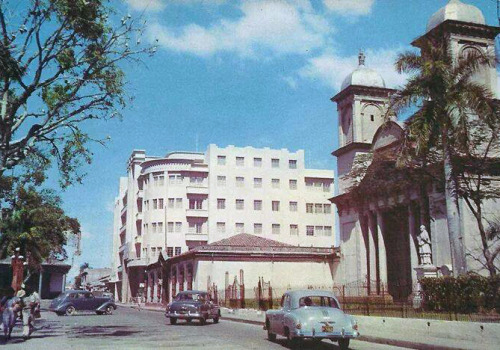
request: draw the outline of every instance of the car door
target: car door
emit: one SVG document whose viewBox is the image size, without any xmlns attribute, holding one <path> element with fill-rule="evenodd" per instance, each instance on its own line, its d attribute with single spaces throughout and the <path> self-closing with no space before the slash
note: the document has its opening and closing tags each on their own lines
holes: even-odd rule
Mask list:
<svg viewBox="0 0 500 350">
<path fill-rule="evenodd" d="M 101 298 L 97 298 L 91 293 L 89 292 L 85 294 L 86 308 L 86 310 L 91 310 L 93 311 L 98 308 L 99 305 L 101 300 L 99 299 Z"/>
<path fill-rule="evenodd" d="M 74 294 L 74 298 L 72 299 L 73 305 L 74 305 L 76 310 L 85 310 L 85 302 L 84 293 L 80 292 Z"/>
<path fill-rule="evenodd" d="M 273 320 L 271 322 L 272 328 L 272 332 L 278 334 L 284 334 L 283 329 L 284 318 L 284 314 L 290 309 L 290 298 L 289 294 L 285 294 L 282 298 L 281 305 L 281 309 L 276 312 L 273 316 Z"/>
</svg>

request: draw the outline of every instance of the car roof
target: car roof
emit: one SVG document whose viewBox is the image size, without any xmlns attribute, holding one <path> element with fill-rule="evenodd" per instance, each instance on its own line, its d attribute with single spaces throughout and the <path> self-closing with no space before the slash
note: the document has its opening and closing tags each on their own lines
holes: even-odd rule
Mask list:
<svg viewBox="0 0 500 350">
<path fill-rule="evenodd" d="M 338 304 L 338 299 L 337 299 L 332 291 L 324 290 L 320 290 L 308 289 L 306 290 L 291 290 L 286 292 L 285 294 L 289 294 L 291 298 L 291 304 L 294 305 L 298 305 L 301 298 L 309 296 L 317 296 L 330 297 L 334 298 L 337 302 Z"/>
<path fill-rule="evenodd" d="M 62 293 L 64 293 L 68 294 L 77 293 L 92 293 L 91 291 L 83 290 L 67 290 Z"/>
<path fill-rule="evenodd" d="M 207 292 L 205 291 L 193 290 L 190 290 L 186 291 L 182 291 L 177 294 L 207 294 Z"/>
</svg>

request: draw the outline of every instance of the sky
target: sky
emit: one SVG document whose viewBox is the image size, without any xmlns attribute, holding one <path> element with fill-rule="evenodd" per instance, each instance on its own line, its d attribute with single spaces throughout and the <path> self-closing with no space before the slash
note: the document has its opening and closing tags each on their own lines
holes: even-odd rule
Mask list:
<svg viewBox="0 0 500 350">
<path fill-rule="evenodd" d="M 446 4 L 448 0 L 298 0 L 294 1 L 276 0 L 237 1 L 211 0 L 126 0 L 111 2 L 118 14 L 140 16 L 146 21 L 143 39 L 159 47 L 153 58 L 145 57 L 144 64 L 122 65 L 128 82 L 127 91 L 134 99 L 123 112 L 123 121 L 98 122 L 87 126 L 87 130 L 95 137 L 111 136 L 107 147 L 93 146 L 94 162 L 83 169 L 87 174 L 82 185 L 76 185 L 61 193 L 67 214 L 78 218 L 83 226 L 82 255 L 75 258 L 74 266 L 87 261 L 92 268 L 111 266 L 113 218 L 113 202 L 118 193 L 119 177 L 126 175 L 126 162 L 133 149 L 145 149 L 148 155 L 163 155 L 173 150 L 204 151 L 211 142 L 223 147 L 228 145 L 297 149 L 305 149 L 306 167 L 335 170 L 336 164 L 331 152 L 338 146 L 336 106 L 329 99 L 338 92 L 342 81 L 358 64 L 357 56 L 360 49 L 366 53 L 366 65 L 378 71 L 384 78 L 388 87 L 395 88 L 404 84 L 406 78 L 394 72 L 393 63 L 398 53 L 411 49 L 410 42 L 425 32 L 426 24 L 431 15 Z M 463 0 L 480 8 L 491 26 L 497 24 L 496 0 Z"/>
</svg>

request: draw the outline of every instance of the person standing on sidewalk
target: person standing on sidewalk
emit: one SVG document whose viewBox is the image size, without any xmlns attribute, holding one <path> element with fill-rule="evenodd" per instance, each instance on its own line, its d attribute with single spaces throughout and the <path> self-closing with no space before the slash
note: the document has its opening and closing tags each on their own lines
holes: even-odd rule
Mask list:
<svg viewBox="0 0 500 350">
<path fill-rule="evenodd" d="M 25 286 L 26 285 L 22 284 L 21 289 L 16 296 L 21 298 L 23 327 L 23 336 L 24 340 L 29 339 L 34 328 L 35 316 L 35 312 L 40 303 L 40 299 L 38 294 L 35 290 L 30 296 L 26 296 Z"/>
</svg>

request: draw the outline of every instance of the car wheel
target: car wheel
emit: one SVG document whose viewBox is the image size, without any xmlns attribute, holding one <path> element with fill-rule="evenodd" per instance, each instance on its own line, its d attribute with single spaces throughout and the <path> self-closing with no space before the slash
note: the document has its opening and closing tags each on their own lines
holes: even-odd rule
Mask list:
<svg viewBox="0 0 500 350">
<path fill-rule="evenodd" d="M 170 319 L 170 323 L 171 325 L 175 325 L 177 322 L 177 318 L 175 318 L 171 317 Z"/>
<path fill-rule="evenodd" d="M 302 342 L 300 338 L 293 337 L 291 336 L 288 328 L 285 328 L 285 334 L 287 338 L 288 342 L 288 343 L 291 349 L 299 349 L 301 346 Z"/>
<path fill-rule="evenodd" d="M 338 342 L 339 346 L 341 350 L 347 350 L 349 347 L 350 340 L 348 339 L 340 339 Z"/>
<path fill-rule="evenodd" d="M 97 316 L 98 315 L 102 315 L 104 313 L 101 311 L 96 311 Z"/>
<path fill-rule="evenodd" d="M 219 323 L 219 316 L 217 316 L 213 318 L 213 323 L 215 324 Z"/>
<path fill-rule="evenodd" d="M 276 334 L 272 333 L 271 333 L 270 329 L 270 325 L 269 320 L 266 320 L 266 324 L 267 334 L 268 340 L 269 340 L 274 342 L 276 339 Z"/>
<path fill-rule="evenodd" d="M 108 305 L 105 310 L 105 314 L 110 315 L 112 315 L 114 308 L 110 305 Z"/>
<path fill-rule="evenodd" d="M 205 314 L 201 319 L 200 317 L 200 323 L 201 325 L 205 325 L 207 321 L 207 318 Z"/>
<path fill-rule="evenodd" d="M 68 306 L 65 311 L 65 314 L 69 316 L 74 315 L 76 312 L 76 310 L 74 306 Z"/>
</svg>

